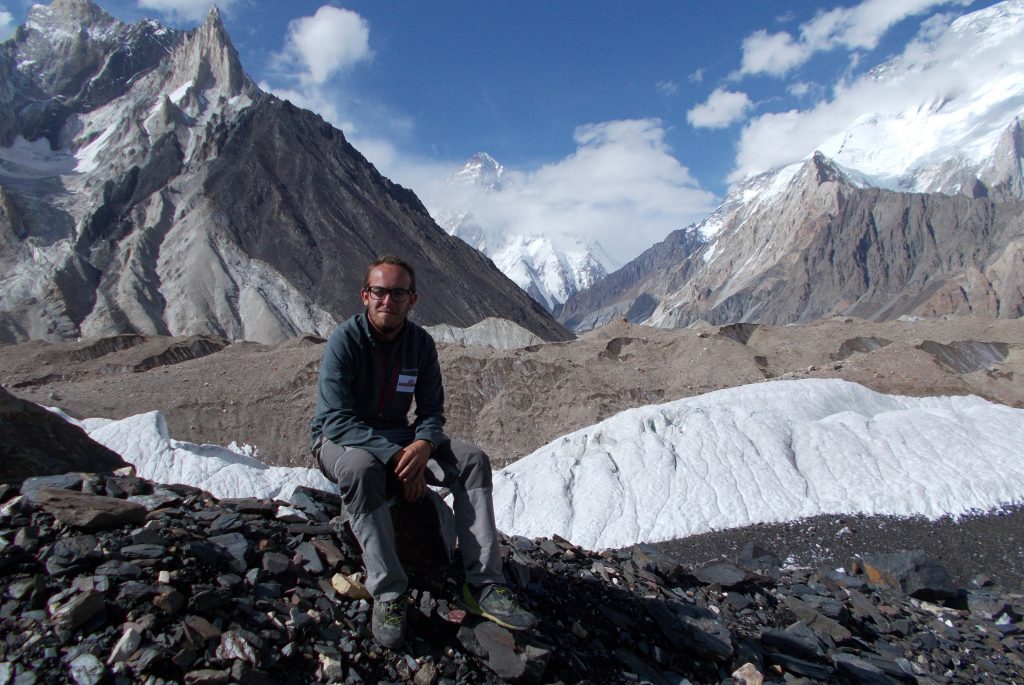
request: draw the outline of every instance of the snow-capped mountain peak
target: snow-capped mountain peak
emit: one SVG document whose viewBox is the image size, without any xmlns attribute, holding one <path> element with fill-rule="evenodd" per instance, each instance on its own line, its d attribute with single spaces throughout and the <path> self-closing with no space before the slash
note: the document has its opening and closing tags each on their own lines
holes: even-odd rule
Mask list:
<svg viewBox="0 0 1024 685">
<path fill-rule="evenodd" d="M 470 158 L 448 180 L 449 187 L 457 189 L 453 199 L 436 202 L 432 213 L 440 226 L 488 256 L 502 272 L 550 311 L 556 311 L 569 296 L 594 284 L 618 265 L 596 241 L 573 235 L 547 235 L 533 231 L 521 231 L 503 223 L 489 223 L 480 216 L 489 215 L 486 205 L 499 199 L 500 194 L 508 190 L 505 168 L 489 154 L 481 152 Z"/>
<path fill-rule="evenodd" d="M 872 70 L 872 85 L 879 90 L 876 110 L 861 115 L 846 129 L 823 142 L 817 149 L 845 168 L 861 173 L 869 185 L 895 191 L 1020 197 L 1020 153 L 1014 170 L 1004 164 L 1007 145 L 1012 145 L 1024 112 L 1024 1 L 1012 0 L 957 18 L 945 33 Z M 994 165 L 994 156 L 1003 160 Z"/>
<path fill-rule="evenodd" d="M 474 186 L 489 191 L 500 191 L 503 186 L 504 167 L 491 156 L 485 152 L 479 152 L 474 155 L 457 171 L 450 178 L 450 182 Z"/>
</svg>

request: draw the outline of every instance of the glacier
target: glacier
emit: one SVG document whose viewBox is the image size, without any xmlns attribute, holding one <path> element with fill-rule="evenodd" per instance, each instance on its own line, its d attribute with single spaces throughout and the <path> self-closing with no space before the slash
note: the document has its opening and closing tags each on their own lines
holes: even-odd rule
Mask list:
<svg viewBox="0 0 1024 685">
<path fill-rule="evenodd" d="M 558 535 L 589 549 L 624 547 L 765 522 L 779 522 L 821 514 L 917 515 L 932 518 L 990 510 L 1024 500 L 1024 411 L 971 396 L 911 397 L 880 394 L 853 383 L 828 378 L 757 383 L 629 410 L 559 438 L 493 475 L 497 526 L 506 533 L 534 537 Z M 219 497 L 268 497 L 287 500 L 298 485 L 338 492 L 316 469 L 266 466 L 242 448 L 195 444 L 173 440 L 159 411 L 120 419 L 71 419 L 94 439 L 122 455 L 144 477 L 160 482 L 193 484 Z"/>
</svg>

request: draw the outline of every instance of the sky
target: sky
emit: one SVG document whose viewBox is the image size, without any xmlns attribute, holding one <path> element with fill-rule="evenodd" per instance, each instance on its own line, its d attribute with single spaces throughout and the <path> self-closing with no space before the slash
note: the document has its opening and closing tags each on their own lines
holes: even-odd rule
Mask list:
<svg viewBox="0 0 1024 685">
<path fill-rule="evenodd" d="M 470 155 L 486 151 L 506 167 L 506 191 L 491 213 L 509 231 L 596 239 L 622 263 L 676 230 L 706 217 L 741 178 L 807 157 L 822 142 L 879 104 L 866 73 L 870 68 L 936 37 L 956 16 L 994 4 L 991 0 L 737 1 L 652 0 L 630 9 L 610 0 L 575 2 L 416 1 L 222 0 L 218 4 L 246 71 L 265 89 L 315 111 L 344 131 L 348 139 L 389 178 L 414 189 L 433 211 L 451 201 L 485 203 L 495 198 L 467 198 L 446 188 L 446 180 Z M 209 0 L 107 0 L 100 5 L 125 22 L 151 16 L 183 29 L 194 26 L 208 13 Z M 28 0 L 0 0 L 0 34 L 8 35 L 27 16 Z"/>
<path fill-rule="evenodd" d="M 834 379 L 806 379 L 752 384 L 665 403 L 631 409 L 553 441 L 493 475 L 496 523 L 502 532 L 534 537 L 560 536 L 591 550 L 666 540 L 764 522 L 779 522 L 822 514 L 917 515 L 931 518 L 981 512 L 1024 501 L 1024 411 L 974 397 L 908 397 L 879 394 L 855 383 Z M 265 467 L 251 448 L 198 445 L 173 439 L 159 411 L 113 421 L 104 419 L 71 420 L 136 467 L 139 476 L 163 483 L 184 483 L 205 489 L 218 497 L 255 497 L 288 500 L 298 484 L 336 493 L 336 487 L 311 468 Z"/>
</svg>

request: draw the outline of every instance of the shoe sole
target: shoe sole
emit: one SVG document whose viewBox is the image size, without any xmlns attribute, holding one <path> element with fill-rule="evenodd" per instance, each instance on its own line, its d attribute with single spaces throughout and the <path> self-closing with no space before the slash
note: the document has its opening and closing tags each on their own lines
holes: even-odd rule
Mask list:
<svg viewBox="0 0 1024 685">
<path fill-rule="evenodd" d="M 457 603 L 470 613 L 479 616 L 497 624 L 498 625 L 512 631 L 522 632 L 530 630 L 533 626 L 517 626 L 504 621 L 484 610 L 475 602 L 468 602 L 465 597 L 460 597 Z"/>
</svg>

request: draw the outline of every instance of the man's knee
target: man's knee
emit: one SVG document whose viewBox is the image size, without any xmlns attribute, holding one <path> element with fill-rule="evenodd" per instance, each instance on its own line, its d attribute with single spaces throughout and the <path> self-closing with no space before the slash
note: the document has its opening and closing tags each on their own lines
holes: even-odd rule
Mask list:
<svg viewBox="0 0 1024 685">
<path fill-rule="evenodd" d="M 452 439 L 451 445 L 460 469 L 460 481 L 466 490 L 482 488 L 490 488 L 492 484 L 492 476 L 489 458 L 479 446 L 459 439 Z"/>
<path fill-rule="evenodd" d="M 380 461 L 368 452 L 362 449 L 344 449 L 334 464 L 334 473 L 339 484 L 343 487 L 372 478 L 380 476 L 384 473 L 384 468 Z"/>
<path fill-rule="evenodd" d="M 351 515 L 371 512 L 387 502 L 386 485 L 387 473 L 383 464 L 366 450 L 341 446 L 326 440 L 321 452 L 321 468 L 338 483 L 341 496 L 347 512 Z"/>
</svg>

